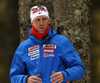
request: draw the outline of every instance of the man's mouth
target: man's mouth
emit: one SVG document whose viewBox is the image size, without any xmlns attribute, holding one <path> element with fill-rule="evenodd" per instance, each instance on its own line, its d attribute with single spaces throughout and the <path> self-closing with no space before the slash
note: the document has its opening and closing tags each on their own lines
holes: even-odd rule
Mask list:
<svg viewBox="0 0 100 83">
<path fill-rule="evenodd" d="M 40 29 L 44 29 L 42 26 Z"/>
</svg>

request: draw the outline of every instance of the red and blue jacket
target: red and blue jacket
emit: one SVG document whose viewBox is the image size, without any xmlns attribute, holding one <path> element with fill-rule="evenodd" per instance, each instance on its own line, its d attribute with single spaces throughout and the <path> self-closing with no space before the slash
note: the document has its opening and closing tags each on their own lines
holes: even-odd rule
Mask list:
<svg viewBox="0 0 100 83">
<path fill-rule="evenodd" d="M 51 80 L 50 76 L 52 75 L 52 71 L 57 72 L 61 71 L 63 73 L 64 77 L 64 81 L 61 83 L 66 83 L 66 81 L 72 81 L 74 80 L 83 78 L 85 72 L 85 68 L 78 54 L 72 44 L 71 41 L 67 38 L 61 35 L 58 35 L 53 29 L 53 34 L 50 27 L 48 34 L 49 35 L 51 35 L 51 40 L 48 42 L 47 42 L 43 40 L 42 41 L 36 37 L 30 34 L 31 28 L 29 30 L 29 38 L 20 44 L 17 49 L 14 55 L 11 66 L 10 73 L 10 79 L 11 83 L 26 83 L 26 80 L 28 76 L 34 76 L 38 74 L 40 74 L 40 78 L 42 79 L 42 83 L 51 83 L 50 80 Z"/>
</svg>

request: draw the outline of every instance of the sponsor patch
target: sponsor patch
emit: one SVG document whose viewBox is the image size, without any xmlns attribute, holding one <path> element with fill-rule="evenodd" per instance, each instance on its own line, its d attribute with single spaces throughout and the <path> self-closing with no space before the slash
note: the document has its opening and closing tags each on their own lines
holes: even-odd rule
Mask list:
<svg viewBox="0 0 100 83">
<path fill-rule="evenodd" d="M 56 45 L 45 44 L 44 46 L 43 44 L 43 48 L 56 48 Z"/>
<path fill-rule="evenodd" d="M 36 49 L 39 49 L 39 45 L 35 46 L 28 48 L 29 51 L 32 51 Z"/>
<path fill-rule="evenodd" d="M 36 51 L 30 52 L 29 51 L 28 56 L 35 55 L 33 54 L 39 53 L 39 50 L 34 50 Z"/>
<path fill-rule="evenodd" d="M 43 49 L 43 52 L 46 53 L 54 53 L 54 49 Z"/>
<path fill-rule="evenodd" d="M 44 57 L 55 57 L 55 54 L 44 54 Z"/>
<path fill-rule="evenodd" d="M 31 60 L 33 60 L 39 58 L 39 54 L 33 56 L 31 56 Z"/>
</svg>

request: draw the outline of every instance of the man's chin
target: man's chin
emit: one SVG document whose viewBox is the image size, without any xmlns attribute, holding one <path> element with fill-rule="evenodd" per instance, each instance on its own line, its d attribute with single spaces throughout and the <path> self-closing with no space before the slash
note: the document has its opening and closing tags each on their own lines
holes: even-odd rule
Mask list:
<svg viewBox="0 0 100 83">
<path fill-rule="evenodd" d="M 43 34 L 44 34 L 44 31 L 41 31 L 38 33 Z"/>
</svg>

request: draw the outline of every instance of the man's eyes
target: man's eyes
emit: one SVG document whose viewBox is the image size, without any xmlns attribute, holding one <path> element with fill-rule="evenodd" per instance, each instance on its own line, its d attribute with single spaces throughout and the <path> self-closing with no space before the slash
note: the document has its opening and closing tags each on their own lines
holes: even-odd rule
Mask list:
<svg viewBox="0 0 100 83">
<path fill-rule="evenodd" d="M 40 21 L 40 19 L 36 19 L 36 21 Z"/>
<path fill-rule="evenodd" d="M 42 18 L 42 22 L 43 21 L 47 20 L 47 18 Z M 40 21 L 40 19 L 36 19 L 36 21 Z"/>
<path fill-rule="evenodd" d="M 46 18 L 42 18 L 43 21 L 47 19 Z"/>
</svg>

